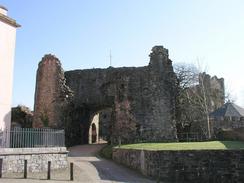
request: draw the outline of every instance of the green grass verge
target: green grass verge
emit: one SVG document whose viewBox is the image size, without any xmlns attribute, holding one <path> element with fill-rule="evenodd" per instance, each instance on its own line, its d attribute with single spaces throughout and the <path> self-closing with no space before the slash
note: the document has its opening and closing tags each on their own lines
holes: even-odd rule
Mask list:
<svg viewBox="0 0 244 183">
<path fill-rule="evenodd" d="M 111 159 L 112 159 L 112 152 L 113 146 L 111 145 L 107 145 L 101 149 L 99 153 L 99 154 L 102 158 Z"/>
<path fill-rule="evenodd" d="M 143 143 L 135 144 L 121 145 L 119 148 L 118 146 L 115 148 L 130 149 L 135 149 L 154 150 L 220 150 L 239 149 L 244 149 L 244 142 L 236 141 L 208 141 L 206 142 L 187 142 L 177 143 L 179 142 L 173 143 Z"/>
</svg>

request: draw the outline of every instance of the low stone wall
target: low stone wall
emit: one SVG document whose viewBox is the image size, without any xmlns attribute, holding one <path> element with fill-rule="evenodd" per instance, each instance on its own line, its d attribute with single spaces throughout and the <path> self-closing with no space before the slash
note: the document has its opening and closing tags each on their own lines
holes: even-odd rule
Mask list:
<svg viewBox="0 0 244 183">
<path fill-rule="evenodd" d="M 64 147 L 54 147 L 52 148 L 0 148 L 0 159 L 3 159 L 3 172 L 14 173 L 23 172 L 24 166 L 24 160 L 27 160 L 27 171 L 30 172 L 38 172 L 47 171 L 48 161 L 51 161 L 51 169 L 55 169 L 66 168 L 68 165 L 67 160 L 67 156 L 68 150 Z"/>
<path fill-rule="evenodd" d="M 203 150 L 199 151 L 195 150 L 187 151 L 157 151 L 135 150 L 113 148 L 113 160 L 117 162 L 125 165 L 131 168 L 138 170 L 143 174 L 154 178 L 160 180 L 171 182 L 178 182 L 182 183 L 186 182 L 209 183 L 244 183 L 244 150 Z"/>
</svg>

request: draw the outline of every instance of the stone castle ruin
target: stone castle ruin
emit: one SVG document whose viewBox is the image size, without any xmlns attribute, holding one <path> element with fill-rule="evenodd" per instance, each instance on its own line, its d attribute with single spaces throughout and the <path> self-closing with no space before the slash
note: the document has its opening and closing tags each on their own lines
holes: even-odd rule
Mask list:
<svg viewBox="0 0 244 183">
<path fill-rule="evenodd" d="M 119 138 L 124 142 L 132 142 L 138 138 L 148 140 L 158 140 L 167 141 L 176 139 L 175 118 L 175 110 L 176 76 L 173 70 L 172 63 L 168 56 L 168 50 L 161 46 L 154 46 L 150 54 L 150 61 L 148 66 L 140 67 L 129 67 L 98 69 L 73 70 L 64 72 L 61 66 L 60 60 L 53 55 L 46 55 L 42 58 L 37 71 L 34 112 L 33 127 L 42 127 L 65 128 L 69 145 L 88 143 L 89 139 L 89 130 L 93 117 L 102 110 L 111 110 L 111 119 L 109 127 L 111 141 L 118 141 Z"/>
<path fill-rule="evenodd" d="M 120 140 L 123 142 L 134 142 L 138 140 L 155 141 L 173 141 L 177 139 L 176 118 L 177 79 L 172 66 L 172 62 L 169 58 L 167 49 L 162 46 L 154 46 L 150 54 L 150 61 L 148 66 L 140 67 L 126 67 L 116 68 L 75 70 L 64 72 L 62 68 L 61 63 L 54 55 L 45 55 L 39 64 L 37 72 L 34 110 L 33 127 L 65 128 L 66 132 L 66 140 L 68 145 L 82 144 L 97 141 L 99 134 L 109 141 L 116 142 Z M 211 76 L 205 73 L 201 73 L 199 77 L 199 84 L 194 87 L 200 94 L 204 85 L 208 108 L 210 112 L 223 105 L 225 97 L 224 88 L 224 79 Z"/>
<path fill-rule="evenodd" d="M 206 91 L 207 104 L 210 112 L 212 112 L 222 106 L 225 102 L 225 91 L 224 78 L 219 78 L 216 76 L 214 76 L 212 77 L 204 72 L 199 74 L 199 82 L 200 84 L 196 86 L 198 90 L 202 90 L 203 85 Z"/>
</svg>

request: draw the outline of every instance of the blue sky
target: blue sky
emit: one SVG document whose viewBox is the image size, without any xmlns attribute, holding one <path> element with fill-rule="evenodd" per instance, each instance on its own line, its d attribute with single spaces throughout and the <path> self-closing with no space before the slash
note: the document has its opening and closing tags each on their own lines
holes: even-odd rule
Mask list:
<svg viewBox="0 0 244 183">
<path fill-rule="evenodd" d="M 15 58 L 13 105 L 23 104 L 33 108 L 36 71 L 38 63 L 44 54 L 49 53 L 55 54 L 61 60 L 64 70 L 81 69 L 99 67 L 105 68 L 109 66 L 109 49 L 112 53 L 112 66 L 142 66 L 148 64 L 150 50 L 155 45 L 162 45 L 169 49 L 170 57 L 174 63 L 181 62 L 197 63 L 199 61 L 210 74 L 225 78 L 225 84 L 238 104 L 244 107 L 244 84 L 243 80 L 244 56 L 244 0 L 189 0 L 185 1 L 175 0 L 100 0 L 43 0 L 39 1 L 29 0 L 0 0 L 0 3 L 8 8 L 8 15 L 18 21 L 22 26 L 17 32 L 16 53 Z"/>
</svg>

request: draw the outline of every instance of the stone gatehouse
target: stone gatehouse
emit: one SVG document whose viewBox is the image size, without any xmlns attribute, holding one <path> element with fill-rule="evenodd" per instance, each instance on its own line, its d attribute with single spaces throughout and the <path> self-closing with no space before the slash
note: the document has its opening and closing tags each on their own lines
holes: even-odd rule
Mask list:
<svg viewBox="0 0 244 183">
<path fill-rule="evenodd" d="M 176 139 L 175 118 L 176 75 L 173 70 L 172 63 L 168 55 L 168 50 L 161 46 L 154 46 L 150 54 L 150 61 L 148 66 L 140 67 L 127 67 L 115 68 L 111 67 L 104 69 L 89 69 L 68 71 L 64 72 L 58 58 L 53 55 L 45 55 L 40 62 L 37 72 L 35 96 L 34 114 L 33 127 L 40 127 L 65 128 L 68 141 L 68 145 L 72 145 L 84 143 L 88 143 L 89 139 L 89 130 L 93 116 L 103 110 L 111 110 L 110 133 L 110 140 L 115 141 L 119 138 L 125 142 L 131 142 L 138 138 L 149 140 L 154 140 L 171 141 Z"/>
</svg>

